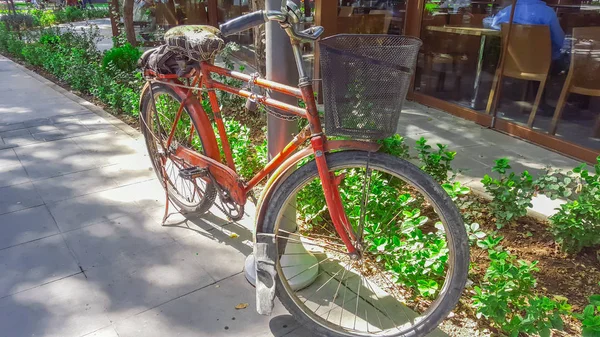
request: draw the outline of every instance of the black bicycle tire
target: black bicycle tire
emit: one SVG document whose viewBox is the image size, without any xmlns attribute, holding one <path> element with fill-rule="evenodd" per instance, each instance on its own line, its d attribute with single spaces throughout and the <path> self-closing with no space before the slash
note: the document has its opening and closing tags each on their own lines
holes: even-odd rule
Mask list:
<svg viewBox="0 0 600 337">
<path fill-rule="evenodd" d="M 213 204 L 216 198 L 217 192 L 213 182 L 207 182 L 204 199 L 194 207 L 190 207 L 180 200 L 178 195 L 172 189 L 168 189 L 169 199 L 175 203 L 178 207 L 186 213 L 202 214 L 207 212 Z M 148 115 L 151 111 L 149 98 L 151 97 L 150 90 L 146 90 L 144 95 L 141 100 L 140 109 L 140 127 L 144 136 L 147 149 L 150 157 L 151 156 L 149 142 L 152 136 L 148 134 L 149 131 L 145 124 L 144 120 L 148 120 Z M 163 91 L 172 96 L 181 102 L 181 99 L 170 86 L 160 83 L 152 83 L 152 91 L 155 96 L 157 92 Z M 183 111 L 190 116 L 190 120 L 194 123 L 194 127 L 202 143 L 202 139 L 198 133 L 199 128 L 193 116 L 189 114 L 188 110 L 186 107 Z M 150 158 L 155 172 L 159 180 L 162 180 L 162 175 L 152 158 Z"/>
<path fill-rule="evenodd" d="M 415 187 L 426 194 L 430 201 L 436 205 L 441 217 L 446 218 L 445 226 L 447 226 L 448 243 L 453 245 L 454 251 L 452 269 L 448 276 L 452 279 L 445 286 L 446 290 L 439 304 L 427 318 L 414 325 L 414 329 L 403 334 L 389 335 L 396 337 L 423 337 L 435 329 L 455 307 L 458 302 L 467 281 L 469 262 L 469 251 L 468 238 L 460 212 L 447 194 L 433 178 L 408 161 L 387 154 L 359 151 L 344 151 L 325 155 L 330 169 L 356 164 L 365 163 L 369 160 L 370 167 L 382 166 L 404 178 Z M 299 186 L 318 174 L 316 162 L 312 160 L 294 172 L 277 187 L 270 200 L 261 232 L 266 233 L 274 233 L 277 219 L 280 211 L 290 194 L 294 192 Z M 283 306 L 302 324 L 319 335 L 331 337 L 339 337 L 358 336 L 354 334 L 341 334 L 326 328 L 315 322 L 299 308 L 287 292 L 279 277 L 276 277 L 276 294 Z"/>
</svg>

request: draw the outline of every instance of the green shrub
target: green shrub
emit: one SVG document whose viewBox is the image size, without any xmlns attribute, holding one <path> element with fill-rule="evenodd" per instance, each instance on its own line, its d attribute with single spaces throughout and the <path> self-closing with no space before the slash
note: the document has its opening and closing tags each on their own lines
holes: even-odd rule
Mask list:
<svg viewBox="0 0 600 337">
<path fill-rule="evenodd" d="M 62 23 L 66 22 L 70 22 L 81 21 L 85 19 L 84 12 L 83 10 L 78 8 L 74 6 L 68 6 L 61 10 L 55 11 L 56 17 L 58 21 Z"/>
<path fill-rule="evenodd" d="M 563 329 L 562 315 L 570 314 L 571 308 L 565 301 L 558 302 L 545 297 L 536 295 L 533 291 L 537 282 L 533 273 L 538 271 L 537 260 L 529 264 L 525 261 L 517 260 L 515 256 L 501 249 L 498 245 L 501 239 L 490 236 L 478 242 L 478 246 L 488 249 L 490 264 L 480 285 L 474 287 L 475 294 L 473 297 L 477 318 L 484 317 L 490 320 L 492 324 L 512 337 L 518 337 L 521 333 L 538 334 L 542 337 L 550 337 L 552 329 Z"/>
<path fill-rule="evenodd" d="M 588 298 L 590 303 L 588 306 L 587 305 L 581 314 L 574 314 L 573 316 L 581 321 L 582 325 L 582 337 L 600 337 L 600 295 L 593 295 Z"/>
<path fill-rule="evenodd" d="M 14 14 L 7 14 L 0 17 L 0 21 L 11 30 L 26 29 L 34 27 L 39 25 L 39 20 L 35 17 L 31 15 L 22 13 L 18 13 Z"/>
<path fill-rule="evenodd" d="M 54 11 L 44 10 L 46 11 L 41 11 L 39 18 L 40 25 L 45 27 L 46 26 L 51 26 L 57 24 L 57 19 L 56 15 Z"/>
<path fill-rule="evenodd" d="M 496 179 L 486 174 L 481 181 L 487 191 L 493 198 L 490 204 L 491 210 L 496 219 L 497 228 L 500 228 L 510 222 L 518 219 L 527 214 L 527 208 L 532 206 L 531 202 L 535 192 L 535 186 L 532 176 L 525 170 L 519 177 L 513 172 L 507 173 L 511 168 L 508 159 L 504 158 L 495 161 L 495 165 L 491 171 L 499 173 L 500 178 Z"/>
<path fill-rule="evenodd" d="M 404 143 L 405 138 L 397 134 L 379 141 L 378 142 L 381 146 L 380 151 L 386 153 L 390 154 L 403 159 L 409 159 L 409 146 Z"/>
<path fill-rule="evenodd" d="M 452 173 L 451 163 L 456 155 L 456 152 L 450 151 L 447 150 L 447 145 L 437 144 L 437 150 L 432 150 L 432 146 L 427 144 L 427 140 L 422 136 L 416 143 L 416 149 L 418 152 L 418 157 L 422 164 L 421 169 L 429 174 L 440 183 L 447 183 L 450 179 L 449 174 Z"/>
<path fill-rule="evenodd" d="M 114 47 L 107 51 L 106 52 L 102 60 L 102 64 L 103 68 L 107 69 L 109 64 L 114 65 L 118 69 L 122 71 L 129 72 L 135 71 L 137 62 L 142 53 L 138 48 L 134 47 L 131 44 L 127 43 L 119 47 Z"/>
<path fill-rule="evenodd" d="M 236 167 L 237 173 L 246 179 L 252 178 L 267 162 L 267 145 L 265 140 L 260 146 L 254 146 L 251 141 L 250 136 L 250 129 L 236 120 L 232 119 L 226 119 L 224 124 L 232 154 Z M 218 138 L 219 147 L 222 148 L 220 138 Z M 219 134 L 215 124 L 214 129 L 215 133 Z M 222 158 L 226 158 L 225 157 L 222 151 Z"/>
<path fill-rule="evenodd" d="M 551 229 L 556 241 L 560 244 L 563 250 L 572 253 L 578 253 L 582 248 L 595 246 L 600 244 L 600 157 L 598 157 L 596 165 L 594 167 L 594 175 L 585 169 L 585 165 L 577 166 L 573 171 L 582 182 L 579 186 L 579 192 L 576 199 L 560 206 L 556 214 L 550 217 Z"/>
</svg>

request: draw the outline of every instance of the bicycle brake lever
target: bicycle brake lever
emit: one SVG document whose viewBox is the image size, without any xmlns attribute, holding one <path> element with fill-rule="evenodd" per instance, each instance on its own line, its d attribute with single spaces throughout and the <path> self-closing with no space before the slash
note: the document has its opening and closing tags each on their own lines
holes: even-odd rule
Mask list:
<svg viewBox="0 0 600 337">
<path fill-rule="evenodd" d="M 314 26 L 299 32 L 296 32 L 297 35 L 303 38 L 315 41 L 321 36 L 325 29 L 321 26 Z"/>
</svg>

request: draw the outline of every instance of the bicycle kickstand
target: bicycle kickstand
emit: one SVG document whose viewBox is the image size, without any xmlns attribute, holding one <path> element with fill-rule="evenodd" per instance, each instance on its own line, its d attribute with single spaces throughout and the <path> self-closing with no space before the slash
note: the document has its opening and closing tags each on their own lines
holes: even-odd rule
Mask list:
<svg viewBox="0 0 600 337">
<path fill-rule="evenodd" d="M 163 215 L 163 219 L 161 225 L 161 226 L 165 226 L 167 220 L 170 216 L 169 209 L 170 200 L 168 192 L 168 185 L 166 172 L 164 168 L 165 167 L 162 167 L 163 175 L 163 181 L 165 193 L 165 210 Z"/>
</svg>

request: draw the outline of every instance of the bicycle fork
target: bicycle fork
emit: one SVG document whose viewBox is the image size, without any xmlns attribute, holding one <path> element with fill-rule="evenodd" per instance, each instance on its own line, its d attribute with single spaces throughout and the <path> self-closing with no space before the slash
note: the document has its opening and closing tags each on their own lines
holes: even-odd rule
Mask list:
<svg viewBox="0 0 600 337">
<path fill-rule="evenodd" d="M 359 253 L 356 247 L 352 242 L 353 239 L 356 243 L 356 236 L 347 216 L 343 206 L 339 190 L 339 185 L 344 176 L 337 176 L 329 170 L 324 153 L 324 144 L 325 136 L 319 135 L 311 139 L 311 143 L 315 154 L 315 159 L 326 201 L 327 207 L 336 231 L 345 245 L 351 258 L 359 258 Z"/>
</svg>

